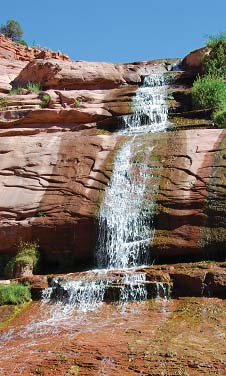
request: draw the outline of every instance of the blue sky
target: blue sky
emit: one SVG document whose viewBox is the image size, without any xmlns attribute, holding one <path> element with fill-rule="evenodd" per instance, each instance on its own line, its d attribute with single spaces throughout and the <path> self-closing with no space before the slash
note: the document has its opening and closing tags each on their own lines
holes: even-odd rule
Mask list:
<svg viewBox="0 0 226 376">
<path fill-rule="evenodd" d="M 171 57 L 182 57 L 190 51 L 203 45 L 209 35 L 226 32 L 226 0 L 191 0 L 187 1 L 177 0 L 78 0 L 41 0 L 35 1 L 27 0 L 2 1 L 0 15 L 0 24 L 4 24 L 9 19 L 16 19 L 24 30 L 24 38 L 29 45 L 38 44 L 56 50 L 61 50 L 67 54 L 74 60 L 125 62 Z"/>
</svg>

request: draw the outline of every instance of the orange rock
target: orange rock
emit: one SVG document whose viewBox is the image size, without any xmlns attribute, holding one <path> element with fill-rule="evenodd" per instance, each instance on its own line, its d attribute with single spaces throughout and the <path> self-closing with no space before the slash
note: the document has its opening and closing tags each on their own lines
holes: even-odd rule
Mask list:
<svg viewBox="0 0 226 376">
<path fill-rule="evenodd" d="M 50 50 L 43 50 L 39 48 L 35 48 L 23 46 L 22 44 L 13 42 L 10 38 L 5 37 L 4 35 L 0 34 L 0 58 L 11 59 L 23 61 L 31 61 L 37 58 L 40 58 L 45 59 L 50 58 L 59 60 L 68 61 L 70 60 L 68 56 L 60 52 L 54 52 Z"/>
</svg>

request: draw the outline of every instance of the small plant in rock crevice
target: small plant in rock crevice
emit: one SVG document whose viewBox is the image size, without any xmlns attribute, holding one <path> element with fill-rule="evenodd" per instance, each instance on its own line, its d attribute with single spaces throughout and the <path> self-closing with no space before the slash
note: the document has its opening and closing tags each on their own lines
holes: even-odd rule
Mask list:
<svg viewBox="0 0 226 376">
<path fill-rule="evenodd" d="M 42 95 L 41 99 L 42 103 L 41 101 L 41 107 L 43 108 L 47 108 L 50 102 L 50 98 L 51 99 L 49 94 L 46 94 Z"/>
<path fill-rule="evenodd" d="M 36 270 L 39 260 L 40 256 L 39 258 L 38 246 L 37 242 L 30 242 L 20 241 L 18 247 L 18 251 L 15 257 L 12 258 L 7 264 L 5 268 L 5 275 L 9 278 L 13 278 L 16 270 L 17 264 L 28 265 L 32 270 Z"/>
<path fill-rule="evenodd" d="M 42 90 L 41 84 L 37 82 L 29 82 L 23 87 L 19 86 L 15 87 L 12 88 L 9 93 L 11 95 L 18 95 L 31 93 L 35 93 L 39 94 Z"/>
<path fill-rule="evenodd" d="M 74 99 L 74 103 L 73 104 L 75 108 L 76 106 L 76 108 L 81 106 L 82 101 L 80 100 L 82 99 Z"/>
<path fill-rule="evenodd" d="M 41 89 L 42 91 L 41 84 L 37 82 L 28 82 L 26 86 L 27 90 L 31 93 L 40 93 Z"/>
<path fill-rule="evenodd" d="M 9 95 L 22 95 L 27 93 L 27 89 L 26 88 L 18 87 L 14 87 L 16 88 L 12 88 L 9 93 Z"/>
<path fill-rule="evenodd" d="M 28 47 L 28 45 L 26 41 L 22 39 L 21 39 L 17 42 L 20 44 L 24 46 L 24 47 Z"/>
<path fill-rule="evenodd" d="M 7 106 L 8 103 L 8 99 L 5 97 L 0 97 L 0 110 L 4 110 Z"/>
<path fill-rule="evenodd" d="M 38 211 L 35 215 L 35 217 L 46 217 L 46 213 L 42 211 Z"/>
</svg>

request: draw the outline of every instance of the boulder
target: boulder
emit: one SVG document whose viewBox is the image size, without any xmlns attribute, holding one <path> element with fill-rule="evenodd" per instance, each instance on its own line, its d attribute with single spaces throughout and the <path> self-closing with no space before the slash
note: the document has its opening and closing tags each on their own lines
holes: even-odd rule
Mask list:
<svg viewBox="0 0 226 376">
<path fill-rule="evenodd" d="M 203 59 L 205 56 L 205 55 L 209 53 L 209 49 L 207 47 L 203 47 L 195 50 L 189 53 L 182 61 L 181 65 L 183 70 L 195 73 L 202 73 L 203 71 L 202 65 Z"/>
<path fill-rule="evenodd" d="M 137 85 L 142 82 L 142 77 L 156 71 L 166 71 L 166 69 L 163 61 L 157 64 L 153 61 L 146 62 L 146 64 L 142 63 L 124 64 L 119 64 L 100 62 L 93 62 L 81 61 L 69 62 L 57 61 L 52 59 L 46 60 L 36 59 L 38 60 L 31 61 L 20 73 L 12 83 L 13 86 L 24 86 L 30 81 L 35 82 L 39 82 L 44 89 L 72 90 L 85 89 L 89 90 L 102 89 L 109 89 L 116 88 L 130 84 Z"/>
</svg>

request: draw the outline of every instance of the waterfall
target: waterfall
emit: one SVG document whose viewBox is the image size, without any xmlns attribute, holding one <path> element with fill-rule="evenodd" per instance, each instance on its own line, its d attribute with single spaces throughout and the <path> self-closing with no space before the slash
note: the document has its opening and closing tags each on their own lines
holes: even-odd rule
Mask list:
<svg viewBox="0 0 226 376">
<path fill-rule="evenodd" d="M 166 299 L 170 298 L 171 291 L 170 290 L 170 285 L 167 283 L 160 282 L 156 282 L 156 295 L 157 299 L 158 299 L 162 298 L 166 300 Z"/>
<path fill-rule="evenodd" d="M 132 103 L 132 108 L 134 109 L 134 113 L 131 115 L 124 116 L 122 120 L 123 133 L 129 135 L 139 133 L 145 133 L 165 131 L 167 123 L 168 107 L 165 100 L 166 92 L 166 85 L 170 79 L 163 76 L 165 75 L 159 75 L 155 74 L 155 75 L 145 77 L 142 87 L 137 91 Z"/>
<path fill-rule="evenodd" d="M 111 183 L 107 190 L 105 198 L 100 210 L 99 225 L 99 238 L 97 250 L 97 263 L 99 268 L 123 269 L 148 263 L 147 245 L 154 232 L 151 234 L 148 225 L 148 219 L 143 206 L 143 202 L 148 175 L 147 172 L 147 165 L 145 162 L 139 165 L 133 164 L 131 160 L 133 154 L 141 149 L 143 146 L 136 142 L 136 137 L 125 143 L 116 158 Z M 147 151 L 150 153 L 152 149 L 149 147 Z"/>
<path fill-rule="evenodd" d="M 51 291 L 49 295 L 49 299 L 54 299 L 58 302 L 62 302 L 66 306 L 66 310 L 71 310 L 70 309 L 75 307 L 84 312 L 96 309 L 99 303 L 103 302 L 106 284 L 105 279 L 97 278 L 91 274 L 91 275 L 81 277 L 77 280 L 65 280 L 60 278 L 56 278 L 52 280 L 51 287 Z"/>
<path fill-rule="evenodd" d="M 76 307 L 80 310 L 85 311 L 94 309 L 104 300 L 105 292 L 116 283 L 120 287 L 119 299 L 122 304 L 131 301 L 139 301 L 147 299 L 146 277 L 145 273 L 139 273 L 131 270 L 130 268 L 148 264 L 150 256 L 149 246 L 154 236 L 153 218 L 155 207 L 154 199 L 147 202 L 145 195 L 149 177 L 148 162 L 154 147 L 145 143 L 145 133 L 165 131 L 167 124 L 167 106 L 165 101 L 167 85 L 167 80 L 163 74 L 145 77 L 143 84 L 137 91 L 132 103 L 134 114 L 122 117 L 122 123 L 121 134 L 126 136 L 126 141 L 116 156 L 112 175 L 110 183 L 106 190 L 104 199 L 101 206 L 99 216 L 99 234 L 96 255 L 96 260 L 99 270 L 87 272 L 86 276 L 73 280 L 63 281 L 59 278 L 52 281 L 52 287 L 44 292 L 44 301 L 55 300 L 63 302 L 67 307 Z M 121 276 L 119 280 L 112 281 L 107 274 L 110 270 L 120 270 Z M 157 296 L 163 295 L 160 291 L 165 287 L 158 284 L 157 289 Z M 152 195 L 158 189 L 152 184 Z"/>
<path fill-rule="evenodd" d="M 133 102 L 133 106 L 135 110 L 134 114 L 123 117 L 124 127 L 122 132 L 128 136 L 128 140 L 124 144 L 116 157 L 111 181 L 106 191 L 104 200 L 100 208 L 99 221 L 99 236 L 97 250 L 97 263 L 98 267 L 123 269 L 148 263 L 149 256 L 148 251 L 148 245 L 151 241 L 154 235 L 154 229 L 151 224 L 154 213 L 154 200 L 148 211 L 144 204 L 146 187 L 148 180 L 148 158 L 153 149 L 153 146 L 145 146 L 143 139 L 138 135 L 152 132 L 163 131 L 167 125 L 167 106 L 165 101 L 166 89 L 165 81 L 163 75 L 153 75 L 145 78 L 143 86 L 138 90 Z M 134 153 L 142 156 L 141 161 L 138 163 L 133 160 Z M 152 188 L 154 193 L 155 187 Z"/>
<path fill-rule="evenodd" d="M 135 273 L 131 274 L 126 274 L 123 278 L 123 286 L 121 290 L 120 298 L 120 302 L 123 304 L 128 302 L 129 301 L 137 301 L 146 300 L 147 298 L 147 290 L 145 284 L 146 280 L 146 276 L 145 273 Z"/>
</svg>

